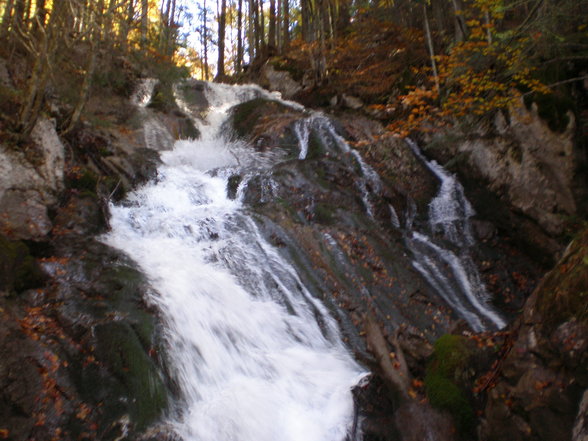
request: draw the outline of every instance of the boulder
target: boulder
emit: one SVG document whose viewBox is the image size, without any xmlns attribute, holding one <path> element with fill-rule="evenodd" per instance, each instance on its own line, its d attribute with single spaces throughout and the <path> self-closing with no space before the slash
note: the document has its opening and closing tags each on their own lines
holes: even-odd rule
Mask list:
<svg viewBox="0 0 588 441">
<path fill-rule="evenodd" d="M 0 145 L 0 227 L 6 232 L 19 239 L 38 239 L 46 235 L 51 229 L 51 223 L 47 209 L 56 203 L 58 194 L 64 188 L 64 148 L 56 132 L 54 122 L 41 118 L 34 127 L 32 134 L 32 144 L 24 150 L 17 150 Z"/>
<path fill-rule="evenodd" d="M 292 98 L 295 95 L 302 90 L 302 86 L 292 78 L 289 72 L 276 70 L 272 64 L 266 63 L 261 70 L 261 74 L 268 86 L 269 90 L 280 92 L 283 98 L 288 99 Z"/>
</svg>

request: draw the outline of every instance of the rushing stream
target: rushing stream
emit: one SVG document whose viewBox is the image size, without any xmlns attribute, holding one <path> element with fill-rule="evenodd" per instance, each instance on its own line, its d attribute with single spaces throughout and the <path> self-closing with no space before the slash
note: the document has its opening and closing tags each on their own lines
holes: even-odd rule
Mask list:
<svg viewBox="0 0 588 441">
<path fill-rule="evenodd" d="M 507 324 L 489 304 L 490 298 L 474 261 L 471 256 L 471 249 L 475 244 L 470 218 L 475 214 L 471 205 L 465 196 L 463 188 L 455 176 L 448 173 L 436 161 L 428 161 L 422 154 L 414 142 L 408 140 L 409 145 L 415 154 L 439 180 L 440 186 L 438 193 L 429 204 L 428 223 L 429 233 L 412 230 L 412 219 L 408 223 L 411 230 L 407 237 L 407 244 L 414 256 L 414 266 L 446 302 L 477 332 L 493 328 L 502 328 Z M 391 222 L 395 223 L 394 215 Z M 446 242 L 449 246 L 444 245 L 442 241 Z M 441 240 L 434 239 L 439 236 Z"/>
<path fill-rule="evenodd" d="M 104 240 L 129 254 L 148 276 L 155 291 L 150 298 L 162 312 L 174 378 L 181 390 L 180 401 L 170 423 L 184 441 L 341 441 L 352 434 L 354 411 L 351 390 L 366 374 L 350 356 L 341 341 L 336 324 L 323 305 L 309 293 L 293 268 L 263 238 L 238 197 L 231 200 L 227 195 L 228 178 L 237 172 L 247 175 L 266 167 L 279 158 L 260 154 L 240 142 L 229 142 L 221 131 L 228 107 L 264 93 L 260 89 L 247 86 L 235 87 L 208 85 L 207 98 L 211 106 L 205 122 L 200 125 L 201 139 L 194 141 L 177 141 L 173 150 L 164 152 L 157 180 L 131 193 L 124 203 L 112 207 L 111 231 Z"/>
</svg>

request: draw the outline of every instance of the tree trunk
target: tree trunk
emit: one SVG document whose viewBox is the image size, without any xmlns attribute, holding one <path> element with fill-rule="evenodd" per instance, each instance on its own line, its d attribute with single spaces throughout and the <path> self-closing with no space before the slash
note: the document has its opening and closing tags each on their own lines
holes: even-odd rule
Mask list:
<svg viewBox="0 0 588 441">
<path fill-rule="evenodd" d="M 248 5 L 248 34 L 247 32 L 248 41 L 249 63 L 251 63 L 255 56 L 255 33 L 254 16 L 255 18 L 254 9 L 254 0 L 249 0 Z"/>
<path fill-rule="evenodd" d="M 268 41 L 268 53 L 270 56 L 273 55 L 277 47 L 276 42 L 276 9 L 275 0 L 270 0 L 269 18 Z"/>
<path fill-rule="evenodd" d="M 12 13 L 14 2 L 14 0 L 8 0 L 7 4 L 6 4 L 2 19 L 2 24 L 1 31 L 0 35 L 4 36 L 7 35 L 12 21 Z"/>
<path fill-rule="evenodd" d="M 243 55 L 242 22 L 243 16 L 242 12 L 243 0 L 238 0 L 237 17 L 237 54 L 235 64 L 235 69 L 237 73 L 241 73 L 242 66 L 243 60 Z"/>
<path fill-rule="evenodd" d="M 141 0 L 141 29 L 140 27 L 141 35 L 141 47 L 145 47 L 147 43 L 148 20 L 148 12 L 149 4 L 148 0 Z"/>
<path fill-rule="evenodd" d="M 125 52 L 127 51 L 128 47 L 128 37 L 132 25 L 134 14 L 134 0 L 129 0 L 128 3 L 125 20 L 121 23 L 119 36 L 119 40 L 122 47 Z"/>
<path fill-rule="evenodd" d="M 456 42 L 463 42 L 467 36 L 467 26 L 466 26 L 463 14 L 463 8 L 460 0 L 452 0 L 452 4 L 454 8 L 455 18 L 455 38 Z"/>
<path fill-rule="evenodd" d="M 285 51 L 288 47 L 290 42 L 290 35 L 289 33 L 290 21 L 289 0 L 283 0 L 283 48 Z"/>
<path fill-rule="evenodd" d="M 436 65 L 434 48 L 433 45 L 430 29 L 427 11 L 426 7 L 426 3 L 423 3 L 423 10 L 424 20 L 426 35 L 427 43 L 430 56 L 431 65 L 435 81 L 436 89 L 439 96 L 440 94 L 440 86 L 438 74 Z"/>
<path fill-rule="evenodd" d="M 225 71 L 224 64 L 225 58 L 224 54 L 225 48 L 225 38 L 226 16 L 226 0 L 221 0 L 218 22 L 218 56 L 216 81 L 222 81 L 225 76 Z"/>
<path fill-rule="evenodd" d="M 204 79 L 208 82 L 209 76 L 208 53 L 208 40 L 207 17 L 206 0 L 203 0 L 203 13 L 202 30 L 201 34 L 202 36 L 202 42 L 204 58 Z"/>
</svg>

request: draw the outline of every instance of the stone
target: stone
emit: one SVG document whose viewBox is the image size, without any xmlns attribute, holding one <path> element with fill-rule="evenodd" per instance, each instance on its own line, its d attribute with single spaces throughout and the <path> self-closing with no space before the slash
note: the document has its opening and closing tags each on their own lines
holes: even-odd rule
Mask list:
<svg viewBox="0 0 588 441">
<path fill-rule="evenodd" d="M 295 95 L 302 90 L 302 86 L 292 78 L 289 72 L 276 70 L 272 64 L 266 63 L 261 70 L 261 74 L 267 82 L 270 90 L 280 92 L 283 98 L 288 99 L 292 98 Z"/>
<path fill-rule="evenodd" d="M 342 94 L 341 99 L 343 106 L 349 108 L 353 110 L 357 110 L 363 107 L 364 107 L 364 103 L 357 97 L 345 94 Z"/>
</svg>

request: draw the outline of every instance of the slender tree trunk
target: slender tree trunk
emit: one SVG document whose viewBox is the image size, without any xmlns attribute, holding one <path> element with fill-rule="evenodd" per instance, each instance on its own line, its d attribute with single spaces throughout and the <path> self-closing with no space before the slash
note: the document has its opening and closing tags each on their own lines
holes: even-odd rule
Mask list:
<svg viewBox="0 0 588 441">
<path fill-rule="evenodd" d="M 289 33 L 290 21 L 289 0 L 283 0 L 283 50 L 287 49 L 290 43 L 290 35 Z"/>
<path fill-rule="evenodd" d="M 283 14 L 282 2 L 281 0 L 277 0 L 277 4 L 276 5 L 277 9 L 276 16 L 277 16 L 276 21 L 276 46 L 278 50 L 278 52 L 281 52 L 282 44 L 282 26 L 283 22 L 282 18 Z"/>
<path fill-rule="evenodd" d="M 0 35 L 4 36 L 7 35 L 12 21 L 12 14 L 14 2 L 14 0 L 8 0 L 6 6 L 5 4 L 5 8 L 2 19 L 2 23 Z"/>
<path fill-rule="evenodd" d="M 216 80 L 220 81 L 224 78 L 225 74 L 224 61 L 225 63 L 225 45 L 226 11 L 226 0 L 221 0 L 218 22 L 218 54 L 217 71 Z"/>
<path fill-rule="evenodd" d="M 128 37 L 132 25 L 134 14 L 134 0 L 129 0 L 128 2 L 125 19 L 121 22 L 120 29 L 119 37 L 120 43 L 125 53 L 128 49 Z"/>
<path fill-rule="evenodd" d="M 36 21 L 36 26 L 44 26 L 46 21 L 47 12 L 46 5 L 46 0 L 37 0 Z"/>
<path fill-rule="evenodd" d="M 276 7 L 275 0 L 270 0 L 269 18 L 268 41 L 268 49 L 269 55 L 273 55 L 273 52 L 275 52 L 277 46 L 276 41 Z"/>
<path fill-rule="evenodd" d="M 174 52 L 177 39 L 176 16 L 176 0 L 172 0 L 171 5 L 171 14 L 169 17 L 167 24 L 167 36 L 166 49 L 165 53 L 169 56 L 172 56 Z"/>
<path fill-rule="evenodd" d="M 149 4 L 148 0 L 141 0 L 141 29 L 140 27 L 141 35 L 141 47 L 145 47 L 147 43 L 148 20 L 148 12 Z"/>
<path fill-rule="evenodd" d="M 92 84 L 92 80 L 96 68 L 99 50 L 102 42 L 103 29 L 104 17 L 104 0 L 99 0 L 96 6 L 96 15 L 92 23 L 92 35 L 89 40 L 90 44 L 90 49 L 88 65 L 85 72 L 77 103 L 69 119 L 68 126 L 64 129 L 64 133 L 69 132 L 76 125 L 79 120 L 88 98 Z M 114 1 L 110 0 L 109 7 L 109 11 L 111 4 L 114 9 Z M 111 17 L 107 17 L 107 21 L 111 21 Z M 110 38 L 107 34 L 105 38 Z"/>
<path fill-rule="evenodd" d="M 235 64 L 235 69 L 237 73 L 241 73 L 243 60 L 243 43 L 242 34 L 243 36 L 242 27 L 242 22 L 243 16 L 242 12 L 243 0 L 238 0 L 237 17 L 237 54 Z"/>
<path fill-rule="evenodd" d="M 259 24 L 260 28 L 258 34 L 260 38 L 260 46 L 261 52 L 263 56 L 267 56 L 267 46 L 265 36 L 265 18 L 263 6 L 263 0 L 258 0 L 259 11 L 258 13 L 259 19 L 260 17 Z"/>
<path fill-rule="evenodd" d="M 104 26 L 104 35 L 109 44 L 112 44 L 113 39 L 112 32 L 113 19 L 114 11 L 116 4 L 116 0 L 109 0 L 107 12 L 105 15 Z M 98 12 L 101 13 L 101 11 Z"/>
<path fill-rule="evenodd" d="M 25 4 L 24 0 L 16 0 L 14 6 L 13 25 L 22 31 L 24 31 L 25 8 Z"/>
<path fill-rule="evenodd" d="M 303 40 L 307 42 L 311 41 L 310 34 L 310 27 L 309 0 L 300 0 L 301 6 L 301 10 L 302 32 L 302 36 Z"/>
<path fill-rule="evenodd" d="M 204 79 L 208 82 L 209 76 L 208 53 L 208 36 L 207 21 L 207 17 L 206 0 L 203 0 L 203 14 L 202 33 L 203 39 L 202 46 L 203 44 L 204 62 Z"/>
<path fill-rule="evenodd" d="M 452 0 L 452 4 L 454 8 L 455 22 L 455 38 L 456 42 L 460 42 L 464 41 L 467 36 L 467 27 L 463 15 L 463 8 L 461 4 L 461 0 Z"/>
<path fill-rule="evenodd" d="M 248 34 L 247 32 L 248 41 L 249 63 L 251 63 L 255 56 L 255 40 L 254 9 L 254 0 L 249 0 L 248 5 Z"/>
<path fill-rule="evenodd" d="M 435 54 L 431 35 L 428 17 L 426 5 L 424 2 L 423 6 L 423 10 L 425 29 L 428 48 L 430 56 L 431 65 L 435 81 L 436 88 L 439 95 L 440 93 L 440 85 L 439 80 L 435 58 Z"/>
<path fill-rule="evenodd" d="M 335 27 L 337 35 L 340 36 L 344 34 L 349 26 L 350 22 L 349 0 L 339 0 L 338 5 L 337 17 Z"/>
</svg>

